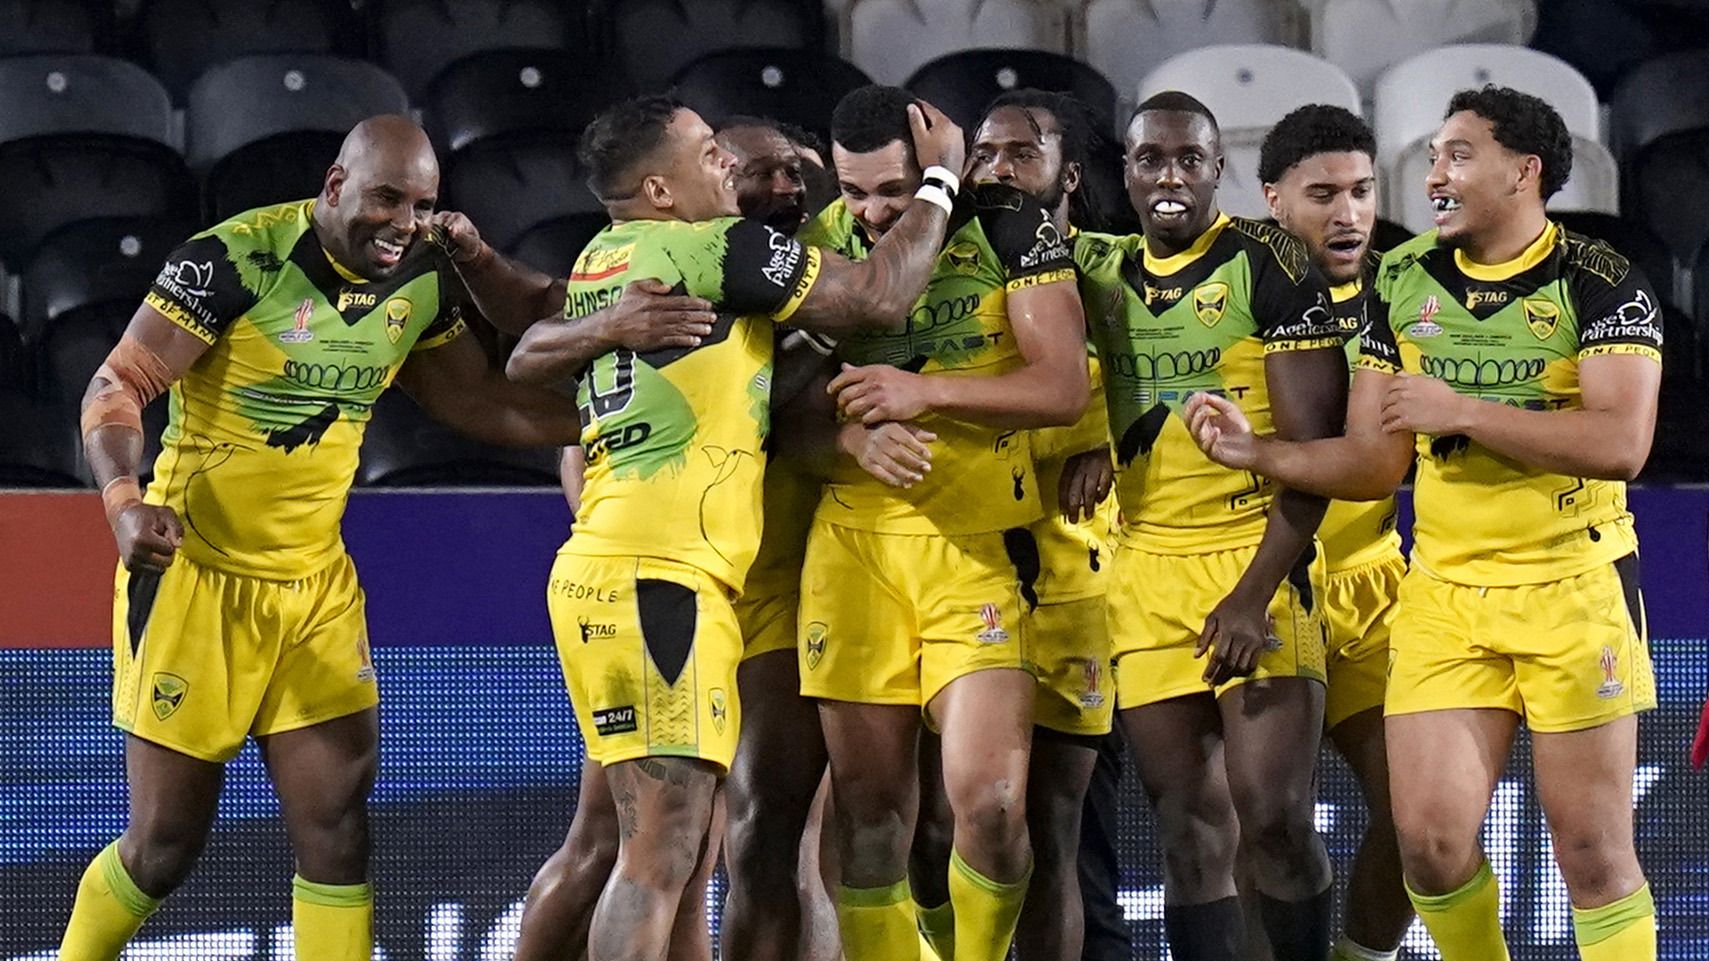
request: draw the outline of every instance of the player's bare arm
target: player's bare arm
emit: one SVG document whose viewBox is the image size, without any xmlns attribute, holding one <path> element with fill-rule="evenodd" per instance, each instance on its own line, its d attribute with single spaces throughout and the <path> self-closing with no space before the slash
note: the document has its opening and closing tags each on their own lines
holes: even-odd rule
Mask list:
<svg viewBox="0 0 1709 961">
<path fill-rule="evenodd" d="M 82 400 L 82 421 L 85 455 L 102 498 L 108 521 L 114 531 L 119 554 L 127 569 L 161 571 L 170 564 L 183 536 L 181 521 L 170 507 L 144 504 L 137 473 L 143 456 L 142 409 L 184 374 L 208 348 L 210 344 L 182 329 L 152 307 L 143 304 L 133 316 L 119 342 L 93 377 Z"/>
<path fill-rule="evenodd" d="M 1213 685 L 1253 671 L 1269 637 L 1267 607 L 1277 588 L 1311 542 L 1328 504 L 1324 497 L 1284 487 L 1270 503 L 1265 531 L 1252 561 L 1232 591 L 1210 614 L 1203 629 L 1196 655 L 1209 655 L 1204 678 Z M 1344 428 L 1347 399 L 1345 355 L 1336 347 L 1272 353 L 1265 358 L 1265 371 L 1277 437 L 1286 440 L 1313 440 L 1339 435 Z"/>
<path fill-rule="evenodd" d="M 671 287 L 655 279 L 642 279 L 626 285 L 616 302 L 591 314 L 577 318 L 549 317 L 526 328 L 507 362 L 505 373 L 514 382 L 541 387 L 557 386 L 579 375 L 595 358 L 620 348 L 642 353 L 665 349 L 695 348 L 709 334 L 716 319 L 713 305 L 704 299 L 673 293 Z"/>
<path fill-rule="evenodd" d="M 478 309 L 497 327 L 505 332 L 520 335 L 538 320 L 560 315 L 565 301 L 566 282 L 503 256 L 486 243 L 468 217 L 457 211 L 438 211 L 432 218 L 433 233 L 447 248 L 458 275 Z"/>
<path fill-rule="evenodd" d="M 1384 430 L 1443 436 L 1462 435 L 1500 455 L 1552 473 L 1595 479 L 1629 481 L 1635 478 L 1648 458 L 1656 422 L 1661 366 L 1653 358 L 1631 354 L 1608 354 L 1584 358 L 1579 366 L 1582 409 L 1533 411 L 1459 394 L 1446 383 L 1435 378 L 1402 374 L 1395 378 L 1384 399 L 1382 422 Z"/>
<path fill-rule="evenodd" d="M 920 375 L 887 365 L 847 366 L 830 385 L 845 416 L 868 423 L 909 420 L 931 413 L 998 429 L 1030 429 L 1074 424 L 1084 411 L 1089 395 L 1083 311 L 1075 281 L 1065 279 L 1012 291 L 1007 295 L 1008 315 L 1023 365 L 1010 372 L 990 377 L 951 377 Z"/>
<path fill-rule="evenodd" d="M 907 488 L 923 479 L 930 468 L 932 457 L 931 444 L 937 440 L 937 435 L 914 424 L 889 422 L 873 425 L 851 422 L 838 424 L 834 418 L 835 408 L 826 387 L 829 377 L 823 374 L 805 385 L 786 405 L 774 405 L 773 422 L 774 437 L 773 456 L 790 459 L 812 477 L 829 478 L 838 460 L 849 459 L 880 481 L 892 487 Z"/>
<path fill-rule="evenodd" d="M 1345 434 L 1312 440 L 1286 440 L 1274 434 L 1256 435 L 1238 405 L 1229 399 L 1202 393 L 1190 398 L 1186 409 L 1191 435 L 1211 460 L 1234 469 L 1251 470 L 1289 488 L 1328 498 L 1354 501 L 1377 500 L 1390 496 L 1399 487 L 1414 458 L 1414 434 L 1382 429 L 1383 404 L 1395 376 L 1365 367 L 1357 370 L 1350 390 Z"/>
<path fill-rule="evenodd" d="M 820 275 L 790 320 L 790 325 L 834 335 L 865 329 L 901 330 L 909 311 L 924 291 L 936 265 L 949 215 L 947 208 L 919 197 L 912 201 L 895 226 L 885 232 L 866 259 L 855 263 L 827 251 L 821 251 Z M 922 167 L 937 166 L 959 172 L 966 162 L 963 132 L 935 107 L 920 101 L 908 108 L 916 158 Z"/>
<path fill-rule="evenodd" d="M 397 383 L 435 419 L 476 440 L 508 446 L 563 446 L 578 443 L 581 425 L 574 403 L 555 391 L 509 382 L 503 373 L 489 365 L 481 348 L 471 339 L 459 338 L 436 348 L 414 354 L 398 373 Z"/>
</svg>

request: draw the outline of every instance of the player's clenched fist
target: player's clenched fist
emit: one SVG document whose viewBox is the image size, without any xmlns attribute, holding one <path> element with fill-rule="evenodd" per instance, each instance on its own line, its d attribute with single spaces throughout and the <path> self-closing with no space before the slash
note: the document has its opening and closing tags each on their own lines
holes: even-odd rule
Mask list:
<svg viewBox="0 0 1709 961">
<path fill-rule="evenodd" d="M 485 246 L 478 230 L 466 215 L 454 211 L 440 211 L 433 214 L 432 223 L 435 234 L 447 248 L 453 260 L 459 263 L 468 263 L 480 257 Z"/>
<path fill-rule="evenodd" d="M 169 507 L 140 503 L 135 503 L 119 512 L 114 521 L 114 532 L 120 558 L 128 570 L 162 572 L 170 565 L 183 539 L 183 527 L 176 513 Z"/>
<path fill-rule="evenodd" d="M 841 429 L 838 436 L 838 445 L 842 452 L 856 460 L 863 470 L 889 486 L 907 488 L 920 481 L 930 469 L 932 454 L 928 445 L 938 439 L 935 434 L 911 424 L 890 422 L 873 426 L 851 423 Z"/>
</svg>

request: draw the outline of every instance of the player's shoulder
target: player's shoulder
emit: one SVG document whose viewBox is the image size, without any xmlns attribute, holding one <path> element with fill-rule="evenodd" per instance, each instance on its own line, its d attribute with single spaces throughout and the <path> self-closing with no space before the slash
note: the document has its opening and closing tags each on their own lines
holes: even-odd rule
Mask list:
<svg viewBox="0 0 1709 961">
<path fill-rule="evenodd" d="M 1297 237 L 1276 225 L 1256 219 L 1234 216 L 1229 219 L 1227 230 L 1251 255 L 1275 263 L 1293 283 L 1301 283 L 1310 271 L 1309 251 Z"/>
<path fill-rule="evenodd" d="M 1438 242 L 1437 232 L 1432 230 L 1417 235 L 1383 253 L 1378 262 L 1376 276 L 1379 284 L 1388 283 L 1432 257 L 1438 256 L 1443 249 Z"/>
<path fill-rule="evenodd" d="M 804 244 L 832 249 L 847 256 L 851 254 L 850 246 L 857 232 L 855 221 L 844 200 L 839 196 L 808 220 L 795 235 Z"/>
<path fill-rule="evenodd" d="M 251 209 L 235 215 L 208 228 L 195 236 L 192 240 L 213 239 L 220 241 L 233 256 L 270 256 L 282 261 L 287 258 L 296 244 L 313 226 L 312 211 L 315 200 L 300 200 Z"/>
<path fill-rule="evenodd" d="M 1633 273 L 1633 266 L 1630 260 L 1605 240 L 1590 237 L 1559 226 L 1559 246 L 1563 271 L 1576 281 L 1611 288 L 1618 287 L 1626 283 Z"/>
<path fill-rule="evenodd" d="M 1077 266 L 1084 271 L 1093 271 L 1112 263 L 1119 262 L 1125 251 L 1133 248 L 1133 238 L 1129 236 L 1082 230 L 1074 233 L 1071 239 L 1074 258 Z"/>
</svg>

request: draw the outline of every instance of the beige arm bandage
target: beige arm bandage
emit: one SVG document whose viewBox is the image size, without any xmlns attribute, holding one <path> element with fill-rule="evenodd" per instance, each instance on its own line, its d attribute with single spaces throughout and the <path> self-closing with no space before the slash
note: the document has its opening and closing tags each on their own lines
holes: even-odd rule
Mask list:
<svg viewBox="0 0 1709 961">
<path fill-rule="evenodd" d="M 85 445 L 89 444 L 94 432 L 106 426 L 119 426 L 142 434 L 141 411 L 149 403 L 167 390 L 172 379 L 171 371 L 164 361 L 148 347 L 127 334 L 118 343 L 95 374 L 95 380 L 102 382 L 85 404 L 81 424 Z M 102 498 L 109 524 L 114 524 L 123 509 L 141 501 L 140 485 L 134 476 L 122 475 L 113 479 L 102 489 Z"/>
</svg>

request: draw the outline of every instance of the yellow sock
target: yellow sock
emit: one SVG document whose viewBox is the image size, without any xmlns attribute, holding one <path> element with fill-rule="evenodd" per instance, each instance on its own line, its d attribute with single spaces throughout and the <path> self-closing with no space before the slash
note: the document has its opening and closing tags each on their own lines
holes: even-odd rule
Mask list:
<svg viewBox="0 0 1709 961">
<path fill-rule="evenodd" d="M 1604 906 L 1591 909 L 1573 908 L 1574 933 L 1581 957 L 1585 961 L 1654 961 L 1657 957 L 1657 933 L 1655 919 L 1655 906 L 1649 885 L 1645 884 L 1632 894 Z"/>
<path fill-rule="evenodd" d="M 1419 916 L 1429 931 L 1444 961 L 1511 961 L 1502 933 L 1499 915 L 1499 888 L 1492 870 L 1486 860 L 1468 882 L 1455 891 L 1439 896 L 1420 895 L 1407 884 L 1407 892 Z"/>
<path fill-rule="evenodd" d="M 874 888 L 838 887 L 836 905 L 845 958 L 849 961 L 919 961 L 922 938 L 916 923 L 915 912 L 908 882 L 904 879 L 886 887 Z"/>
<path fill-rule="evenodd" d="M 371 961 L 373 950 L 373 894 L 371 884 L 339 885 L 314 883 L 297 876 L 293 878 L 293 925 L 296 957 L 302 961 Z"/>
<path fill-rule="evenodd" d="M 74 905 L 59 950 L 58 961 L 111 961 L 117 957 L 145 920 L 160 904 L 159 900 L 145 895 L 135 884 L 121 862 L 115 841 L 102 850 L 89 864 L 80 881 Z"/>
<path fill-rule="evenodd" d="M 932 908 L 916 905 L 919 929 L 927 945 L 939 961 L 955 961 L 955 927 L 953 901 L 947 901 L 942 904 Z"/>
<path fill-rule="evenodd" d="M 967 864 L 956 851 L 952 851 L 949 876 L 949 885 L 954 918 L 956 961 L 1005 961 L 1030 882 L 1031 866 L 1019 880 L 1007 883 L 996 882 L 980 874 Z"/>
</svg>

